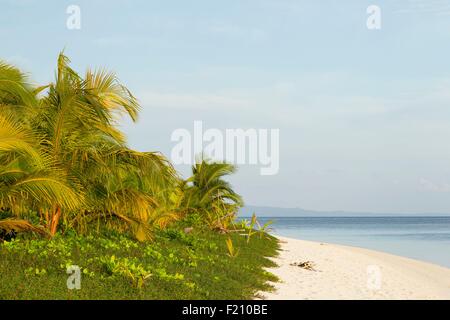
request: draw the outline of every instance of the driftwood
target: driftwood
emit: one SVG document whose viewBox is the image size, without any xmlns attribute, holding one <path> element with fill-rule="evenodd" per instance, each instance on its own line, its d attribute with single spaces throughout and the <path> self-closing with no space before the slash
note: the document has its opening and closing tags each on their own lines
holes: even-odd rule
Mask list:
<svg viewBox="0 0 450 320">
<path fill-rule="evenodd" d="M 304 262 L 296 262 L 289 264 L 292 266 L 296 266 L 306 270 L 312 271 L 316 271 L 314 265 L 315 264 L 311 261 L 306 261 Z"/>
</svg>

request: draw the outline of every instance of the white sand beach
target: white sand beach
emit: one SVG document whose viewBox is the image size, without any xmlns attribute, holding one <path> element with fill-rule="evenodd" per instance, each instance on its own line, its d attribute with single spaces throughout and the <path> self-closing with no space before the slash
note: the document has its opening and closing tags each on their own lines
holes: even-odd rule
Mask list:
<svg viewBox="0 0 450 320">
<path fill-rule="evenodd" d="M 360 248 L 279 237 L 281 241 L 281 250 L 279 256 L 273 260 L 280 266 L 268 270 L 280 278 L 281 282 L 272 284 L 277 289 L 273 292 L 259 294 L 265 299 L 450 299 L 450 269 L 424 262 L 380 252 Z M 307 270 L 294 264 L 308 261 L 312 262 L 314 270 Z"/>
</svg>

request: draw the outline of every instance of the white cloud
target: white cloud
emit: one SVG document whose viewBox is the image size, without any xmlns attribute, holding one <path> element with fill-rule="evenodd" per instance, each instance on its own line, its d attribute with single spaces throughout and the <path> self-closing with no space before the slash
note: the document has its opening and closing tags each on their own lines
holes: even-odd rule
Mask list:
<svg viewBox="0 0 450 320">
<path fill-rule="evenodd" d="M 441 183 L 439 184 L 432 181 L 423 177 L 419 179 L 419 184 L 423 190 L 435 192 L 450 192 L 450 184 L 446 183 Z"/>
<path fill-rule="evenodd" d="M 244 99 L 225 94 L 201 93 L 196 94 L 178 93 L 165 93 L 153 91 L 149 91 L 139 95 L 142 105 L 160 108 L 204 110 L 211 110 L 215 109 L 221 111 L 229 109 L 237 109 L 244 108 L 249 106 L 249 102 Z"/>
<path fill-rule="evenodd" d="M 149 36 L 145 35 L 132 35 L 134 36 L 116 34 L 118 35 L 104 36 L 92 39 L 92 44 L 103 47 L 116 47 L 120 46 L 127 47 L 132 46 L 141 45 L 151 42 L 149 41 L 153 39 Z"/>
<path fill-rule="evenodd" d="M 401 13 L 407 13 L 422 14 L 426 13 L 435 15 L 446 16 L 450 15 L 450 3 L 446 0 L 409 0 L 405 2 L 397 2 L 398 9 L 394 12 Z"/>
<path fill-rule="evenodd" d="M 32 64 L 30 59 L 26 57 L 18 55 L 14 55 L 5 59 L 6 61 L 7 62 L 17 67 L 23 71 L 27 71 L 31 70 L 31 68 Z"/>
<path fill-rule="evenodd" d="M 212 24 L 207 27 L 207 31 L 211 33 L 225 36 L 242 38 L 246 39 L 257 40 L 265 40 L 267 36 L 266 32 L 260 28 L 254 27 L 248 27 L 236 24 L 221 22 L 219 23 L 217 22 Z"/>
</svg>

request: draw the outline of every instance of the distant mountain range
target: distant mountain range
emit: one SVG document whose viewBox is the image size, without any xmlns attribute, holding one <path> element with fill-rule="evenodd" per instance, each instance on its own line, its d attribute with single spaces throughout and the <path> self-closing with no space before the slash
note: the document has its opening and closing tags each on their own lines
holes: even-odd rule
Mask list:
<svg viewBox="0 0 450 320">
<path fill-rule="evenodd" d="M 248 205 L 241 209 L 238 216 L 245 217 L 249 217 L 255 212 L 257 216 L 262 217 L 340 217 L 374 216 L 372 217 L 381 216 L 450 216 L 450 213 L 446 214 L 442 213 L 383 213 L 361 212 L 332 211 L 323 211 L 307 210 L 299 208 L 288 208 L 272 207 L 256 206 Z"/>
</svg>

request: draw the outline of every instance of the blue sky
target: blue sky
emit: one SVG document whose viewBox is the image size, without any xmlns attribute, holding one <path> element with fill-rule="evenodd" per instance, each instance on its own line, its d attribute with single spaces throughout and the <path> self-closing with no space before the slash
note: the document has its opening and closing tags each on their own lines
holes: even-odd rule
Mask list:
<svg viewBox="0 0 450 320">
<path fill-rule="evenodd" d="M 211 1 L 62 1 L 1 0 L 0 27 L 0 57 L 19 66 L 31 74 L 36 84 L 52 81 L 57 55 L 64 47 L 76 70 L 83 71 L 88 67 L 105 67 L 116 72 L 142 103 L 143 111 L 138 124 L 123 123 L 132 146 L 141 150 L 160 150 L 168 156 L 174 143 L 170 141 L 171 132 L 179 127 L 192 130 L 194 120 L 202 120 L 206 128 L 280 128 L 280 173 L 274 176 L 259 176 L 259 166 L 242 166 L 232 182 L 248 204 L 327 210 L 394 212 L 450 212 L 450 1 L 434 0 L 361 1 L 242 0 Z M 67 5 L 78 5 L 81 10 L 81 30 L 67 30 Z M 366 7 L 373 4 L 381 8 L 381 30 L 368 30 Z M 180 170 L 186 174 L 189 168 L 181 165 Z"/>
</svg>

